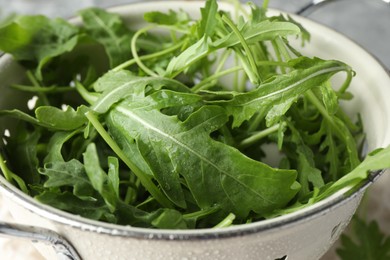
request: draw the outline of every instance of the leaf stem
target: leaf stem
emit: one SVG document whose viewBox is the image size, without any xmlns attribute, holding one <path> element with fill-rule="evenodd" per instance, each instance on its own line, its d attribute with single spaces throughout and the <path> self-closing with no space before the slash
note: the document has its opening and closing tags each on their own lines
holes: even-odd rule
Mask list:
<svg viewBox="0 0 390 260">
<path fill-rule="evenodd" d="M 229 213 L 228 216 L 219 223 L 212 228 L 222 228 L 226 227 L 231 226 L 233 222 L 236 217 L 233 213 Z"/>
<path fill-rule="evenodd" d="M 7 167 L 6 162 L 1 153 L 0 154 L 0 168 L 6 179 L 9 182 L 15 181 L 18 185 L 21 190 L 26 194 L 29 194 L 28 188 L 22 178 L 21 178 L 17 175 L 14 173 Z"/>
<path fill-rule="evenodd" d="M 131 40 L 131 51 L 135 61 L 140 68 L 147 74 L 150 76 L 157 77 L 159 76 L 154 72 L 144 65 L 142 61 L 138 55 L 136 46 L 136 42 L 139 36 L 144 33 L 151 29 L 156 27 L 156 25 L 150 25 L 152 26 L 148 26 L 137 31 L 134 35 Z"/>
<path fill-rule="evenodd" d="M 176 44 L 157 52 L 141 56 L 138 56 L 139 60 L 142 61 L 143 61 L 155 58 L 169 54 L 178 49 L 182 46 L 184 45 L 184 41 L 181 41 Z M 118 71 L 126 68 L 138 62 L 133 58 L 123 63 L 112 69 L 112 71 Z"/>
<path fill-rule="evenodd" d="M 192 219 L 196 218 L 197 219 L 211 214 L 215 212 L 221 208 L 217 207 L 210 207 L 212 208 L 203 209 L 199 211 L 194 212 L 185 214 L 184 213 L 183 218 L 188 219 Z"/>
<path fill-rule="evenodd" d="M 89 92 L 79 81 L 75 81 L 76 89 L 82 98 L 91 105 L 91 104 L 95 103 L 98 99 L 99 98 L 98 94 Z"/>
<path fill-rule="evenodd" d="M 251 50 L 248 45 L 244 38 L 241 34 L 239 30 L 231 20 L 225 15 L 223 17 L 222 15 L 222 20 L 228 25 L 237 36 L 241 43 L 243 48 L 244 48 L 245 53 L 252 70 L 253 75 L 254 74 L 251 78 L 252 83 L 257 84 L 261 82 L 261 80 L 254 57 Z"/>
<path fill-rule="evenodd" d="M 28 78 L 34 87 L 41 87 L 41 86 L 33 74 L 29 69 L 26 73 Z M 37 94 L 38 96 L 41 100 L 44 105 L 49 105 L 50 103 L 47 98 L 43 93 L 39 92 Z"/>
<path fill-rule="evenodd" d="M 207 83 L 208 83 L 221 77 L 237 71 L 242 70 L 242 67 L 240 66 L 236 66 L 212 75 L 212 76 L 206 78 L 192 88 L 193 92 L 200 92 L 198 91 L 203 90 L 207 87 Z"/>
<path fill-rule="evenodd" d="M 238 144 L 239 148 L 245 148 L 255 143 L 274 132 L 278 131 L 280 124 L 275 124 L 273 126 L 258 132 L 243 140 Z"/>
<path fill-rule="evenodd" d="M 147 175 L 143 172 L 130 160 L 126 156 L 118 145 L 110 136 L 106 131 L 97 118 L 90 110 L 85 115 L 101 136 L 104 140 L 117 155 L 132 171 L 140 180 L 142 184 L 157 201 L 164 207 L 169 208 L 173 208 L 173 205 L 158 188 L 153 182 L 150 176 Z"/>
<path fill-rule="evenodd" d="M 33 86 L 17 84 L 15 84 L 11 86 L 11 87 L 18 90 L 28 92 L 32 92 L 37 93 L 35 92 L 42 93 L 55 93 L 66 92 L 75 90 L 75 88 L 74 87 L 56 86 L 45 87 Z"/>
</svg>

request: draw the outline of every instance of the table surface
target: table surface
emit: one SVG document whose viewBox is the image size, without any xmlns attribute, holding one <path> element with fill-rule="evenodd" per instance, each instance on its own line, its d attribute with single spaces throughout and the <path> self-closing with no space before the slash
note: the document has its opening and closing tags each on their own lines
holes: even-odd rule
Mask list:
<svg viewBox="0 0 390 260">
<path fill-rule="evenodd" d="M 375 56 L 383 63 L 385 67 L 390 68 L 390 5 L 387 0 L 340 0 L 338 1 L 333 1 L 309 14 L 306 14 L 309 18 L 333 28 L 354 40 Z M 0 20 L 10 14 L 16 13 L 23 14 L 43 14 L 52 17 L 60 16 L 65 18 L 73 15 L 80 9 L 92 6 L 106 7 L 134 2 L 130 0 L 23 0 L 0 0 Z M 387 188 L 390 183 L 390 174 L 381 177 L 378 182 L 371 187 L 368 193 L 367 204 L 370 214 L 369 218 L 378 220 L 384 233 L 390 234 L 390 203 L 388 199 L 390 196 L 390 189 Z M 28 241 L 24 241 L 0 238 L 0 251 L 2 260 L 19 260 L 25 259 L 38 260 L 43 259 L 35 250 L 32 244 Z M 285 11 L 294 13 L 310 2 L 307 0 L 270 0 L 270 7 L 276 8 Z M 0 199 L 0 220 L 12 220 L 6 208 L 1 206 L 1 196 Z M 322 260 L 331 260 L 337 258 L 332 249 Z"/>
</svg>

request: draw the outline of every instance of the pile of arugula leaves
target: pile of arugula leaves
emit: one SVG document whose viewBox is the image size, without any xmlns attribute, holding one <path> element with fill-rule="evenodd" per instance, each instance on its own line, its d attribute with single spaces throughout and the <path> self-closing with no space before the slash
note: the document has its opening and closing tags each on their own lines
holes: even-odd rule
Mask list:
<svg viewBox="0 0 390 260">
<path fill-rule="evenodd" d="M 252 4 L 249 11 L 243 8 L 234 14 L 219 10 L 217 0 L 208 0 L 200 11 L 201 19 L 193 20 L 185 11 L 150 12 L 143 15 L 148 25 L 136 31 L 118 15 L 98 8 L 91 8 L 80 11 L 82 22 L 78 27 L 61 19 L 51 19 L 41 16 L 19 16 L 0 28 L 0 49 L 12 55 L 26 70 L 26 83 L 10 86 L 34 97 L 35 105 L 29 110 L 1 110 L 0 115 L 15 118 L 16 126 L 5 135 L 0 167 L 6 179 L 41 202 L 84 217 L 119 224 L 153 228 L 182 229 L 217 227 L 248 223 L 295 211 L 321 200 L 347 186 L 355 186 L 368 177 L 369 171 L 390 167 L 390 148 L 375 151 L 362 162 L 358 150 L 364 137 L 361 122 L 353 123 L 339 106 L 339 101 L 352 98 L 347 89 L 355 72 L 342 61 L 305 57 L 288 42 L 289 37 L 300 37 L 305 44 L 311 35 L 289 16 L 268 16 L 266 3 L 261 7 Z M 267 163 L 270 147 L 275 147 L 279 158 L 274 166 Z M 333 86 L 330 81 L 336 73 L 344 73 L 346 80 L 339 86 Z"/>
</svg>

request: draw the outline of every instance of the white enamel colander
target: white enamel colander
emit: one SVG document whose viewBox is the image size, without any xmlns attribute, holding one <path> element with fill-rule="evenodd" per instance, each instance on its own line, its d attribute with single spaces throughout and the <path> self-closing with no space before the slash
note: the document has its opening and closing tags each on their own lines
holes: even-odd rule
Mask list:
<svg viewBox="0 0 390 260">
<path fill-rule="evenodd" d="M 182 230 L 156 230 L 116 225 L 94 221 L 70 214 L 39 203 L 10 184 L 0 174 L 0 191 L 16 223 L 0 222 L 0 234 L 15 237 L 23 237 L 31 240 L 45 242 L 34 244 L 46 259 L 83 259 L 87 260 L 104 259 L 159 259 L 163 260 L 170 259 L 226 260 L 235 259 L 269 259 L 308 260 L 319 259 L 333 244 L 347 225 L 355 212 L 367 187 L 385 171 L 373 172 L 370 179 L 363 183 L 354 192 L 347 195 L 342 191 L 306 209 L 290 214 L 259 222 L 220 229 Z M 390 145 L 390 76 L 381 64 L 361 47 L 346 37 L 328 28 L 299 16 L 291 15 L 311 33 L 311 41 L 302 51 L 305 55 L 336 59 L 346 62 L 357 72 L 350 89 L 355 98 L 344 107 L 348 113 L 361 113 L 367 136 L 367 151 Z M 160 1 L 139 3 L 112 8 L 111 10 L 120 14 L 129 22 L 141 25 L 143 13 L 152 10 L 162 11 L 181 8 L 193 16 L 198 18 L 200 9 L 205 3 L 201 1 Z M 7 86 L 20 80 L 21 69 L 9 55 L 2 55 L 0 59 L 0 109 L 13 108 L 19 104 L 25 104 L 28 97 L 21 96 Z M 220 8 L 231 10 L 233 6 L 220 2 Z M 6 119 L 2 118 L 0 122 L 0 131 L 4 132 Z"/>
</svg>

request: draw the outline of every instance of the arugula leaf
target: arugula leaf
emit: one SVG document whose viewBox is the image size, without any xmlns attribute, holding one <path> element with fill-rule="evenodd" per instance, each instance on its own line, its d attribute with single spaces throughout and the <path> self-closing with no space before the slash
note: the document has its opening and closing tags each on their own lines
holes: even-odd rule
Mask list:
<svg viewBox="0 0 390 260">
<path fill-rule="evenodd" d="M 72 107 L 68 106 L 66 110 L 62 110 L 55 107 L 49 106 L 39 106 L 35 111 L 37 119 L 43 124 L 55 129 L 59 130 L 63 130 L 67 131 L 77 129 L 83 125 L 88 121 L 84 115 L 88 109 L 87 107 L 83 106 L 78 107 L 76 112 Z"/>
<path fill-rule="evenodd" d="M 271 22 L 267 20 L 256 23 L 246 23 L 240 31 L 241 34 L 245 40 L 248 44 L 255 43 L 260 41 L 271 40 L 277 37 L 284 37 L 290 35 L 297 35 L 300 31 L 298 27 L 294 24 L 286 22 Z M 212 44 L 214 48 L 222 48 L 231 47 L 235 46 L 240 43 L 240 40 L 234 32 L 233 32 L 216 41 Z"/>
<path fill-rule="evenodd" d="M 107 206 L 100 200 L 88 200 L 82 199 L 67 191 L 63 192 L 53 191 L 45 191 L 34 197 L 36 199 L 42 203 L 49 205 L 68 212 L 77 212 L 80 216 L 91 219 L 96 220 L 102 220 L 107 222 L 116 223 L 118 218 L 112 214 L 109 210 Z"/>
<path fill-rule="evenodd" d="M 310 59 L 306 57 L 301 57 L 290 61 L 293 66 L 297 66 L 298 68 L 286 74 L 276 76 L 269 82 L 262 84 L 255 89 L 246 93 L 241 93 L 231 92 L 232 97 L 230 100 L 218 101 L 212 101 L 225 107 L 229 114 L 234 117 L 233 127 L 239 127 L 245 120 L 249 120 L 256 113 L 266 116 L 272 107 L 279 104 L 285 104 L 283 109 L 279 108 L 278 110 L 284 112 L 291 106 L 293 100 L 295 100 L 309 89 L 319 86 L 325 82 L 333 75 L 342 71 L 347 71 L 351 70 L 348 66 L 338 61 L 325 61 L 318 58 Z M 273 113 L 267 118 L 268 126 L 274 122 L 273 117 L 280 116 L 280 113 Z M 226 95 L 226 93 L 216 92 L 214 94 L 217 96 L 221 94 Z"/>
<path fill-rule="evenodd" d="M 361 121 L 354 124 L 342 110 L 338 100 L 348 97 L 347 89 L 354 75 L 352 68 L 340 61 L 306 57 L 289 44 L 288 36 L 298 36 L 305 42 L 310 36 L 303 27 L 289 17 L 278 16 L 267 17 L 266 1 L 261 8 L 251 3 L 251 13 L 230 13 L 219 10 L 217 0 L 208 0 L 200 11 L 200 20 L 194 20 L 183 11 L 149 12 L 143 16 L 150 23 L 136 32 L 118 15 L 94 7 L 80 11 L 84 23 L 76 27 L 62 20 L 52 20 L 38 16 L 17 18 L 0 29 L 0 47 L 11 53 L 27 70 L 26 81 L 16 89 L 40 97 L 31 113 L 16 109 L 0 110 L 0 116 L 14 117 L 5 127 L 0 165 L 5 177 L 42 202 L 78 215 L 112 223 L 150 228 L 175 229 L 222 227 L 250 222 L 296 211 L 313 204 L 344 188 L 354 188 L 369 177 L 370 171 L 389 167 L 390 148 L 376 151 L 360 163 L 357 141 L 363 136 Z M 348 74 L 343 85 L 335 92 L 332 77 L 339 72 Z M 275 147 L 282 158 L 278 161 L 267 147 Z M 272 165 L 281 165 L 276 169 L 267 164 L 271 156 Z"/>
<path fill-rule="evenodd" d="M 151 223 L 153 226 L 162 229 L 188 229 L 188 225 L 186 221 L 181 213 L 175 210 L 169 209 L 165 209 L 156 217 L 155 217 Z"/>
<path fill-rule="evenodd" d="M 42 79 L 42 69 L 51 59 L 65 53 L 72 51 L 78 42 L 78 28 L 59 18 L 54 19 L 50 19 L 44 16 L 21 16 L 15 18 L 15 20 L 0 29 L 0 50 L 10 53 L 14 56 L 15 59 L 22 61 L 31 61 L 37 64 L 36 72 L 38 79 Z"/>
<path fill-rule="evenodd" d="M 162 188 L 169 198 L 179 206 L 184 207 L 185 203 L 182 189 L 180 183 L 179 175 L 183 176 L 188 187 L 191 191 L 200 208 L 207 208 L 217 203 L 227 209 L 231 209 L 240 216 L 246 217 L 251 209 L 260 214 L 276 206 L 281 206 L 287 203 L 295 194 L 297 190 L 295 179 L 296 175 L 294 171 L 277 170 L 259 162 L 254 161 L 244 156 L 237 150 L 211 139 L 209 134 L 219 128 L 227 121 L 227 117 L 223 110 L 217 107 L 203 107 L 189 117 L 185 122 L 181 123 L 154 110 L 141 110 L 142 107 L 138 104 L 134 107 L 133 103 L 123 103 L 109 112 L 108 128 L 122 129 L 122 135 L 130 135 L 134 139 L 144 158 L 153 172 L 154 176 L 159 182 Z M 115 137 L 118 143 L 126 139 L 122 137 Z M 194 174 L 197 170 L 201 173 Z M 147 147 L 153 147 L 152 151 Z M 208 178 L 203 177 L 207 173 Z M 207 146 L 207 149 L 201 148 Z"/>
<path fill-rule="evenodd" d="M 44 168 L 39 170 L 40 174 L 45 175 L 49 178 L 44 182 L 44 187 L 48 188 L 68 186 L 73 188 L 73 194 L 80 198 L 88 197 L 92 196 L 93 190 L 91 185 L 85 172 L 84 165 L 79 161 L 75 159 L 70 160 L 72 161 L 64 162 L 57 161 L 55 162 L 50 162 L 45 164 Z"/>
<path fill-rule="evenodd" d="M 342 260 L 364 259 L 368 259 L 385 260 L 390 259 L 390 237 L 382 233 L 377 222 L 375 221 L 368 222 L 364 221 L 357 216 L 355 216 L 352 221 L 352 228 L 353 232 L 352 237 L 345 234 L 341 234 L 341 245 L 336 251 Z"/>
<path fill-rule="evenodd" d="M 380 170 L 390 168 L 390 161 L 386 159 L 390 157 L 390 146 L 384 148 L 380 148 L 373 151 L 369 154 L 367 156 L 358 166 L 346 175 L 345 175 L 332 184 L 332 185 L 316 198 L 316 202 L 344 188 L 349 187 L 353 187 L 357 185 L 363 181 L 367 179 L 372 171 Z"/>
<path fill-rule="evenodd" d="M 198 33 L 200 39 L 204 36 L 202 35 L 208 36 L 212 36 L 215 32 L 215 27 L 216 27 L 218 23 L 217 19 L 218 5 L 216 0 L 209 0 L 211 1 L 206 1 L 205 7 L 201 9 L 201 13 L 202 17 L 200 21 L 200 25 L 198 28 Z"/>
<path fill-rule="evenodd" d="M 118 199 L 118 184 L 119 182 L 116 175 L 118 172 L 115 168 L 111 170 L 109 177 L 103 170 L 100 166 L 99 159 L 96 148 L 96 144 L 92 143 L 88 145 L 88 147 L 83 155 L 85 171 L 89 179 L 91 184 L 95 190 L 99 192 L 112 212 L 115 211 L 116 204 Z M 117 164 L 112 157 L 111 159 L 110 159 L 111 163 Z"/>
<path fill-rule="evenodd" d="M 145 13 L 144 16 L 145 21 L 149 22 L 150 23 L 154 23 L 162 25 L 169 25 L 182 26 L 186 26 L 190 20 L 190 19 L 187 13 L 181 10 L 177 11 L 169 10 L 169 12 L 165 13 L 157 11 L 153 11 Z"/>
<path fill-rule="evenodd" d="M 91 108 L 98 113 L 106 113 L 112 105 L 123 99 L 129 99 L 136 100 L 145 96 L 147 91 L 153 91 L 165 88 L 175 90 L 182 92 L 191 92 L 188 88 L 181 83 L 175 80 L 165 78 L 153 77 L 137 77 L 126 71 L 120 71 L 116 72 L 112 72 L 108 73 L 99 79 L 94 85 L 95 91 L 103 91 L 101 97 L 95 101 Z"/>
<path fill-rule="evenodd" d="M 11 169 L 19 175 L 26 183 L 31 184 L 35 184 L 40 182 L 40 176 L 38 173 L 39 162 L 38 155 L 38 144 L 42 134 L 39 129 L 34 129 L 30 131 L 23 122 L 18 124 L 17 124 L 15 133 L 9 137 L 5 137 L 7 144 L 7 152 L 10 154 L 17 155 L 18 163 L 12 165 Z"/>
<path fill-rule="evenodd" d="M 80 14 L 83 20 L 85 30 L 91 37 L 103 45 L 110 60 L 110 67 L 113 68 L 132 57 L 130 43 L 133 33 L 128 29 L 119 15 L 110 13 L 104 10 L 93 7 L 80 11 Z"/>
<path fill-rule="evenodd" d="M 62 150 L 62 149 L 64 145 L 67 141 L 78 133 L 79 133 L 79 129 L 71 132 L 57 132 L 52 135 L 49 141 L 46 149 L 47 149 L 48 153 L 44 159 L 44 163 L 53 162 L 63 162 L 65 161 L 63 157 Z"/>
</svg>

